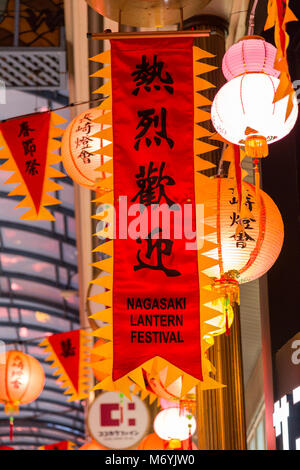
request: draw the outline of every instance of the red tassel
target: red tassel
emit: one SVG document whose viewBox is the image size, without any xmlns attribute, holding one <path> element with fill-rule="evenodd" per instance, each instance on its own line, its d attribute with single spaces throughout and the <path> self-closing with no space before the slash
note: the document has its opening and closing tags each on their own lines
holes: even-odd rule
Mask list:
<svg viewBox="0 0 300 470">
<path fill-rule="evenodd" d="M 10 441 L 13 441 L 13 437 L 14 423 L 14 419 L 15 418 L 11 417 L 9 419 L 9 437 Z"/>
<path fill-rule="evenodd" d="M 228 314 L 228 310 L 226 307 L 225 311 L 226 319 L 225 318 L 226 324 L 225 322 L 226 328 L 226 330 L 225 333 L 227 337 L 229 334 L 229 329 Z"/>
<path fill-rule="evenodd" d="M 234 145 L 234 161 L 235 169 L 236 181 L 238 196 L 238 208 L 239 212 L 241 211 L 242 197 L 242 183 L 241 172 L 240 153 L 240 148 L 238 145 Z"/>
<path fill-rule="evenodd" d="M 191 426 L 189 426 L 189 431 L 188 446 L 188 450 L 192 450 L 192 437 L 191 430 Z"/>
</svg>

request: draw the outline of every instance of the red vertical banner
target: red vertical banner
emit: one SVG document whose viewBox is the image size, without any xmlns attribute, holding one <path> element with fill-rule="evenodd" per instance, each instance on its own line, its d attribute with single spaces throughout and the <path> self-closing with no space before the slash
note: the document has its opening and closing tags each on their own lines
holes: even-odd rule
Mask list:
<svg viewBox="0 0 300 470">
<path fill-rule="evenodd" d="M 188 244 L 193 241 L 191 232 L 196 230 L 196 218 L 194 176 L 194 94 L 193 71 L 193 39 L 111 40 L 112 115 L 113 119 L 113 167 L 114 205 L 116 213 L 116 235 L 114 239 L 113 296 L 113 380 L 117 380 L 152 358 L 159 356 L 197 379 L 202 380 L 200 322 L 200 306 L 197 250 Z M 120 208 L 126 201 L 127 207 L 127 233 L 123 233 L 124 225 L 120 218 L 124 213 Z M 134 218 L 138 212 L 140 216 L 139 233 Z M 160 217 L 155 217 L 154 211 L 163 213 Z"/>
</svg>

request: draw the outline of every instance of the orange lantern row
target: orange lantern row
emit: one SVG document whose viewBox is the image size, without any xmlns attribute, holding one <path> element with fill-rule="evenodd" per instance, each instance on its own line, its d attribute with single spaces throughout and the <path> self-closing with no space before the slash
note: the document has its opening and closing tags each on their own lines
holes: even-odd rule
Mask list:
<svg viewBox="0 0 300 470">
<path fill-rule="evenodd" d="M 19 405 L 28 404 L 36 400 L 44 388 L 45 378 L 44 370 L 39 362 L 34 357 L 16 350 L 0 354 L 0 403 L 4 403 L 5 407 L 5 412 L 8 414 L 17 414 L 19 410 Z"/>
<path fill-rule="evenodd" d="M 4 404 L 5 413 L 10 416 L 10 428 L 9 435 L 11 441 L 13 438 L 13 430 L 14 420 L 13 416 L 19 412 L 19 405 L 28 404 L 36 400 L 44 388 L 45 378 L 44 370 L 39 362 L 33 357 L 19 351 L 10 351 L 0 354 L 0 403 Z"/>
</svg>

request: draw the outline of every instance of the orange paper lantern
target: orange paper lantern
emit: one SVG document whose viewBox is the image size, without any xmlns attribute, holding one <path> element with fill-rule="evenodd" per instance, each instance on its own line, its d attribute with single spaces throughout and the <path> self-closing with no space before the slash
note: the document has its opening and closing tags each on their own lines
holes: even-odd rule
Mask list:
<svg viewBox="0 0 300 470">
<path fill-rule="evenodd" d="M 19 351 L 8 351 L 8 352 L 0 354 L 0 402 L 5 404 L 5 413 L 10 414 L 17 413 L 19 409 L 19 405 L 28 404 L 36 400 L 44 388 L 45 378 L 44 370 L 39 362 L 33 357 Z"/>
<path fill-rule="evenodd" d="M 204 337 L 209 344 L 215 343 L 213 337 L 219 334 L 229 334 L 229 329 L 233 321 L 233 303 L 239 303 L 239 284 L 255 280 L 262 276 L 272 267 L 279 255 L 282 247 L 284 235 L 284 227 L 280 212 L 270 197 L 263 191 L 246 182 L 242 181 L 240 195 L 241 205 L 239 201 L 238 191 L 233 178 L 218 178 L 214 180 L 215 186 L 214 191 L 207 200 L 205 207 L 208 215 L 205 219 L 205 224 L 216 228 L 211 234 L 206 236 L 206 241 L 214 243 L 216 247 L 203 254 L 209 258 L 216 259 L 219 263 L 207 268 L 202 272 L 213 279 L 210 288 L 220 295 L 213 302 L 213 307 L 220 311 L 220 315 L 206 322 L 217 328 Z"/>
<path fill-rule="evenodd" d="M 97 442 L 94 440 L 91 441 L 86 443 L 77 450 L 83 451 L 100 450 L 108 450 L 108 449 L 101 445 Z"/>
<path fill-rule="evenodd" d="M 140 443 L 137 449 L 138 450 L 167 450 L 169 446 L 169 442 L 162 439 L 155 433 L 150 433 L 152 434 L 147 435 Z M 182 450 L 189 450 L 189 441 L 187 440 L 181 442 L 181 446 Z M 193 443 L 192 446 L 192 450 L 198 450 L 197 446 Z"/>
<path fill-rule="evenodd" d="M 209 241 L 214 243 L 218 246 L 204 254 L 213 259 L 218 260 L 218 264 L 205 270 L 204 273 L 215 279 L 227 278 L 237 280 L 239 284 L 248 282 L 260 278 L 272 267 L 279 255 L 283 244 L 284 234 L 284 227 L 280 212 L 271 198 L 263 191 L 258 189 L 258 198 L 256 198 L 255 187 L 247 182 L 242 182 L 242 199 L 241 210 L 238 209 L 238 194 L 233 180 L 226 178 L 215 178 L 215 196 L 206 202 L 207 212 L 213 210 L 214 214 L 205 218 L 205 224 L 216 227 L 216 231 L 205 237 Z"/>
<path fill-rule="evenodd" d="M 94 121 L 99 119 L 105 114 L 104 110 L 97 108 L 93 108 L 82 113 L 73 120 L 69 125 L 63 137 L 62 142 L 61 151 L 64 167 L 69 176 L 78 184 L 93 190 L 97 190 L 100 186 L 99 182 L 108 175 L 98 169 L 110 158 L 98 154 L 100 149 L 110 143 L 98 137 L 99 132 L 108 126 Z"/>
</svg>

